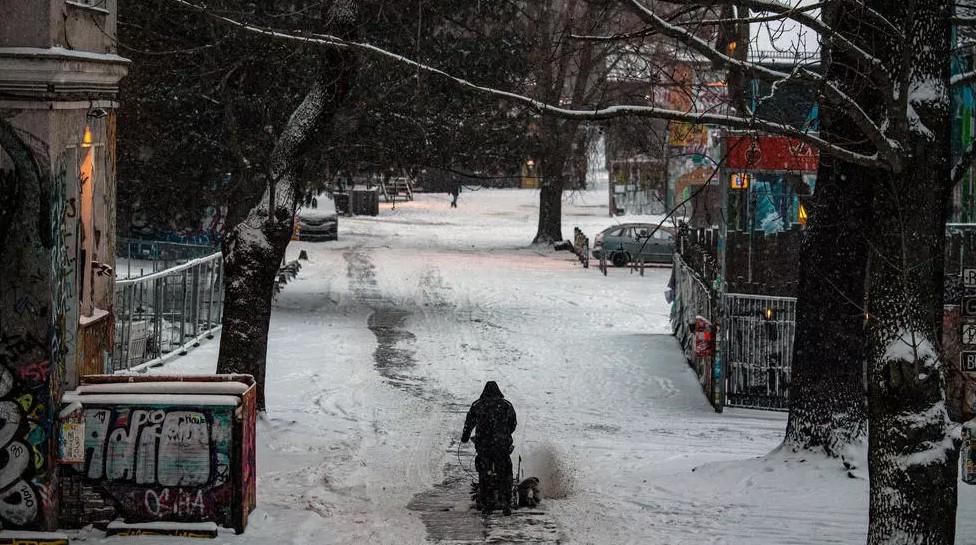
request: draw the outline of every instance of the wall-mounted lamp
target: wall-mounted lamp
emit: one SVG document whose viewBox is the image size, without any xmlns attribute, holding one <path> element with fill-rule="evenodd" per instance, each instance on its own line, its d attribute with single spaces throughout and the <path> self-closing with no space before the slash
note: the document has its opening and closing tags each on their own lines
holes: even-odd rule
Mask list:
<svg viewBox="0 0 976 545">
<path fill-rule="evenodd" d="M 92 146 L 93 140 L 92 134 L 90 129 L 87 125 L 85 128 L 81 145 L 82 148 L 89 148 Z"/>
<path fill-rule="evenodd" d="M 108 112 L 102 108 L 99 107 L 90 109 L 87 113 L 86 117 L 98 119 L 104 118 L 108 116 Z"/>
</svg>

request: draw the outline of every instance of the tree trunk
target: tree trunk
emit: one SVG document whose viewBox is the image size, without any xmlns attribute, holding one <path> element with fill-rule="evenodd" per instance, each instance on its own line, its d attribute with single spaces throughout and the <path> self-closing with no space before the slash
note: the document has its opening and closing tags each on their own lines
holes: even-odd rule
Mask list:
<svg viewBox="0 0 976 545">
<path fill-rule="evenodd" d="M 220 348 L 217 369 L 217 373 L 241 373 L 253 375 L 257 384 L 257 408 L 264 411 L 265 401 L 264 389 L 268 339 L 274 282 L 291 233 L 289 222 L 261 221 L 254 225 L 244 221 L 226 238 L 223 249 L 224 259 L 224 304 Z"/>
<path fill-rule="evenodd" d="M 544 170 L 540 192 L 539 220 L 536 235 L 532 244 L 552 244 L 563 240 L 561 232 L 561 213 L 564 179 L 561 173 L 557 175 L 552 175 Z M 558 161 L 561 166 L 562 161 Z"/>
<path fill-rule="evenodd" d="M 869 545 L 952 545 L 955 541 L 958 453 L 945 403 L 946 366 L 940 357 L 943 304 L 945 216 L 950 170 L 949 58 L 951 5 L 948 0 L 916 0 L 907 4 L 898 0 L 884 0 L 873 6 L 901 28 L 909 29 L 906 37 L 882 45 L 889 66 L 905 60 L 906 85 L 900 90 L 908 108 L 904 123 L 904 170 L 896 175 L 878 170 L 871 179 L 876 183 L 871 214 L 868 303 L 868 387 L 870 500 Z"/>
<path fill-rule="evenodd" d="M 864 234 L 872 227 L 868 211 L 872 193 L 872 170 L 824 157 L 819 166 L 816 185 L 800 255 L 799 282 L 797 297 L 796 332 L 790 386 L 790 409 L 785 445 L 793 449 L 817 450 L 833 457 L 843 456 L 847 446 L 863 440 L 867 433 L 867 421 L 864 370 L 866 335 L 864 324 L 865 274 L 868 248 Z M 859 131 L 846 114 L 823 105 L 821 119 L 821 135 L 832 141 L 841 141 Z M 876 101 L 870 90 L 857 86 L 861 75 L 846 68 L 846 62 L 828 63 L 827 76 L 841 88 L 852 89 L 852 98 L 865 103 Z"/>
<path fill-rule="evenodd" d="M 953 545 L 957 496 L 958 445 L 954 442 L 945 402 L 946 366 L 939 356 L 942 317 L 945 181 L 949 179 L 947 144 L 948 117 L 924 116 L 926 126 L 939 136 L 928 143 L 916 142 L 910 168 L 898 176 L 883 175 L 884 190 L 879 190 L 874 202 L 874 225 L 870 237 L 874 250 L 870 257 L 868 406 L 871 425 L 869 435 L 870 504 L 869 545 L 899 544 Z"/>
<path fill-rule="evenodd" d="M 863 440 L 867 432 L 867 421 L 863 362 L 865 342 L 863 309 L 867 247 L 862 235 L 870 226 L 863 208 L 870 200 L 870 184 L 851 180 L 865 181 L 863 168 L 852 165 L 827 162 L 818 171 L 816 195 L 800 254 L 799 284 L 797 302 L 796 330 L 803 333 L 796 335 L 790 385 L 790 411 L 786 434 L 786 446 L 795 449 L 821 450 L 829 456 L 841 457 L 849 444 Z M 823 120 L 828 125 L 833 120 Z"/>
<path fill-rule="evenodd" d="M 540 124 L 542 135 L 541 175 L 539 219 L 536 235 L 532 244 L 552 244 L 563 240 L 561 228 L 562 220 L 562 197 L 565 185 L 564 171 L 572 150 L 572 146 L 578 130 L 578 122 L 562 121 L 552 118 L 544 118 Z"/>
<path fill-rule="evenodd" d="M 293 230 L 294 217 L 303 191 L 296 176 L 297 163 L 303 150 L 313 138 L 323 122 L 331 119 L 339 102 L 345 97 L 351 84 L 351 73 L 346 81 L 338 87 L 327 90 L 317 81 L 291 117 L 272 154 L 270 174 L 271 178 L 261 200 L 226 238 L 223 249 L 225 268 L 224 274 L 225 298 L 217 373 L 244 373 L 253 375 L 258 385 L 257 406 L 260 411 L 265 409 L 264 391 L 267 348 L 274 282 Z"/>
<path fill-rule="evenodd" d="M 217 373 L 245 373 L 253 375 L 257 383 L 257 408 L 265 410 L 265 381 L 268 340 L 274 282 L 292 233 L 295 212 L 305 191 L 297 174 L 303 153 L 316 142 L 318 133 L 330 123 L 335 113 L 350 91 L 357 67 L 356 56 L 347 50 L 326 50 L 316 82 L 290 117 L 271 154 L 267 187 L 260 200 L 226 238 L 223 249 L 225 268 L 224 276 L 225 300 Z M 339 24 L 348 38 L 355 18 L 355 6 L 336 1 L 329 19 Z"/>
</svg>

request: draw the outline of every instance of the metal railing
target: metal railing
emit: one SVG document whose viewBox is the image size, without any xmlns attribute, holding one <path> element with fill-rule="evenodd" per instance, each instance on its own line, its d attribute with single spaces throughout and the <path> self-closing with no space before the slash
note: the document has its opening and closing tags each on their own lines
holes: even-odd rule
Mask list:
<svg viewBox="0 0 976 545">
<path fill-rule="evenodd" d="M 728 328 L 726 400 L 730 406 L 783 410 L 788 409 L 789 389 L 794 339 L 796 328 L 796 299 L 791 297 L 779 297 L 730 293 L 725 295 L 726 315 Z"/>
<path fill-rule="evenodd" d="M 778 410 L 788 409 L 793 346 L 796 329 L 796 298 L 729 293 L 724 296 L 724 314 L 725 332 L 718 336 L 718 342 L 724 343 L 725 406 Z M 696 354 L 696 335 L 693 325 L 699 317 L 709 324 L 723 321 L 717 311 L 714 292 L 705 285 L 696 271 L 677 254 L 674 258 L 674 282 L 671 320 L 673 331 L 690 365 L 696 372 L 705 392 L 713 403 L 723 403 L 714 399 L 713 380 L 717 376 L 711 355 Z"/>
<path fill-rule="evenodd" d="M 220 252 L 193 260 L 173 268 L 137 278 L 117 281 L 115 285 L 115 335 L 109 373 L 149 365 L 173 353 L 185 353 L 190 346 L 198 343 L 201 337 L 211 337 L 220 326 L 223 307 L 223 261 Z"/>
<path fill-rule="evenodd" d="M 690 326 L 700 316 L 711 322 L 715 320 L 713 309 L 713 294 L 705 285 L 694 270 L 681 258 L 680 254 L 675 253 L 673 260 L 673 271 L 675 283 L 673 290 L 674 303 L 672 308 L 671 321 L 673 330 L 689 362 L 694 362 L 694 334 Z M 704 380 L 711 370 L 696 369 L 699 374 L 699 378 Z"/>
<path fill-rule="evenodd" d="M 214 246 L 139 239 L 119 239 L 116 244 L 117 265 L 116 263 L 117 278 L 129 279 L 160 272 L 185 263 L 191 260 L 208 256 L 220 249 Z"/>
</svg>

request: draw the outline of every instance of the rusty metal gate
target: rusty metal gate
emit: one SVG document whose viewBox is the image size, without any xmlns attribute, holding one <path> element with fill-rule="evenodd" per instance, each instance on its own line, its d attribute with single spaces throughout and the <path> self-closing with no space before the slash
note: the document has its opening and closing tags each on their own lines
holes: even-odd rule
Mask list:
<svg viewBox="0 0 976 545">
<path fill-rule="evenodd" d="M 730 293 L 725 295 L 726 315 L 728 326 L 726 402 L 729 406 L 778 410 L 788 410 L 788 404 L 796 313 L 796 299 L 791 297 L 779 297 Z"/>
</svg>

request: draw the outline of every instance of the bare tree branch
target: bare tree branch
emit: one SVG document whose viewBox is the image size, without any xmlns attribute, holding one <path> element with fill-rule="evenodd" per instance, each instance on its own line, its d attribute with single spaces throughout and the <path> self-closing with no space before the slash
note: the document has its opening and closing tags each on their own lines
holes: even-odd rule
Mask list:
<svg viewBox="0 0 976 545">
<path fill-rule="evenodd" d="M 891 168 L 890 164 L 876 153 L 868 155 L 851 150 L 824 140 L 818 136 L 786 124 L 759 119 L 720 114 L 688 112 L 651 106 L 627 105 L 617 105 L 589 110 L 564 108 L 519 94 L 479 85 L 441 70 L 371 44 L 350 41 L 334 36 L 323 34 L 298 35 L 237 21 L 211 12 L 205 7 L 194 4 L 186 0 L 170 0 L 175 3 L 205 14 L 228 25 L 276 39 L 341 48 L 350 48 L 369 55 L 394 61 L 445 78 L 464 88 L 526 105 L 540 113 L 571 120 L 596 121 L 624 117 L 645 117 L 699 124 L 711 124 L 744 130 L 760 131 L 792 137 L 819 149 L 825 153 L 846 161 L 868 167 Z"/>
<path fill-rule="evenodd" d="M 773 0 L 737 0 L 737 4 L 759 11 L 778 14 L 795 21 L 819 33 L 823 39 L 830 39 L 838 46 L 855 55 L 871 67 L 873 73 L 878 79 L 883 88 L 889 88 L 892 80 L 882 61 L 854 43 L 817 18 L 786 4 L 782 4 Z M 720 0 L 668 0 L 673 3 L 685 5 L 689 4 L 707 6 L 719 5 Z M 623 0 L 628 2 L 640 12 L 645 13 L 654 13 L 649 9 L 638 0 Z M 901 36 L 902 32 L 888 22 L 896 36 Z"/>
</svg>

